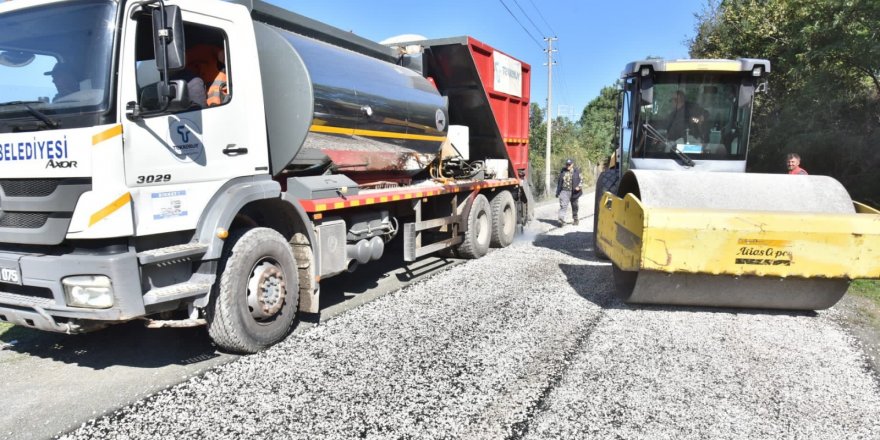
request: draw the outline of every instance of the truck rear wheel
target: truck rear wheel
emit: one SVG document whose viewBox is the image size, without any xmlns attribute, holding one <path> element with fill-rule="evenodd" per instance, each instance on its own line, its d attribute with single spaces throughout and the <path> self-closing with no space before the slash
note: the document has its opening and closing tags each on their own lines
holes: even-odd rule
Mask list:
<svg viewBox="0 0 880 440">
<path fill-rule="evenodd" d="M 491 237 L 491 246 L 496 247 L 508 247 L 513 241 L 516 230 L 516 211 L 513 197 L 509 191 L 501 191 L 492 199 L 491 206 L 491 216 L 492 220 Z"/>
<path fill-rule="evenodd" d="M 288 335 L 294 323 L 297 310 L 299 285 L 297 267 L 289 242 L 281 234 L 269 228 L 255 228 L 235 232 L 227 239 L 218 270 L 218 280 L 215 284 L 207 315 L 208 331 L 211 338 L 221 349 L 239 353 L 254 353 L 282 340 Z"/>
<path fill-rule="evenodd" d="M 595 192 L 593 223 L 593 228 L 592 243 L 594 251 L 594 255 L 598 258 L 604 260 L 608 260 L 608 256 L 598 247 L 598 241 L 597 237 L 598 231 L 599 205 L 602 195 L 607 191 L 616 194 L 619 186 L 619 172 L 615 169 L 603 171 L 598 177 Z"/>
<path fill-rule="evenodd" d="M 462 258 L 473 259 L 479 258 L 487 253 L 490 245 L 492 222 L 490 205 L 487 199 L 484 195 L 480 194 L 474 199 L 469 212 L 467 222 L 467 230 L 464 235 L 464 240 L 459 246 L 457 252 Z"/>
</svg>

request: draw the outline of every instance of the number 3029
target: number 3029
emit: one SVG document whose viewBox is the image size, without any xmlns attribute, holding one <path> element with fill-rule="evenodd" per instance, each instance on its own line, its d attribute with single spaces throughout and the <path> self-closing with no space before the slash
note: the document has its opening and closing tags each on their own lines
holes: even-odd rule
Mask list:
<svg viewBox="0 0 880 440">
<path fill-rule="evenodd" d="M 164 175 L 157 175 L 137 176 L 137 184 L 169 182 L 171 179 L 171 174 L 166 174 Z"/>
</svg>

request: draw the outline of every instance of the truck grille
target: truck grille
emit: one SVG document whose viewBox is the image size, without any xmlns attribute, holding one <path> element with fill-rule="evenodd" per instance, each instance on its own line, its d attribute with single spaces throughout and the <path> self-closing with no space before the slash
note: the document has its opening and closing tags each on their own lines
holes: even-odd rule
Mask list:
<svg viewBox="0 0 880 440">
<path fill-rule="evenodd" d="M 74 211 L 81 195 L 92 189 L 91 178 L 45 178 L 23 179 L 19 178 L 7 179 L 0 178 L 0 243 L 12 243 L 38 245 L 54 245 L 63 242 L 65 237 Z"/>
<path fill-rule="evenodd" d="M 0 183 L 4 194 L 8 197 L 45 197 L 51 195 L 56 189 L 62 179 L 4 179 Z"/>
<path fill-rule="evenodd" d="M 52 300 L 54 297 L 52 291 L 48 288 L 32 286 L 24 286 L 2 283 L 0 283 L 0 293 L 10 294 L 22 297 L 39 298 Z"/>
<path fill-rule="evenodd" d="M 49 217 L 50 213 L 32 212 L 3 212 L 0 216 L 0 227 L 13 228 L 19 228 L 34 229 L 41 228 L 46 222 Z"/>
</svg>

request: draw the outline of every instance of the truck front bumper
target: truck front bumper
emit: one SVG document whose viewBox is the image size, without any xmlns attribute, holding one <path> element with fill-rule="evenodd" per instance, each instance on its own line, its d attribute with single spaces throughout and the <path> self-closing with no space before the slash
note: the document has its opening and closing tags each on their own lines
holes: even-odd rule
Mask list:
<svg viewBox="0 0 880 440">
<path fill-rule="evenodd" d="M 139 268 L 135 251 L 121 246 L 116 246 L 100 250 L 78 249 L 59 255 L 0 250 L 0 267 L 17 271 L 21 284 L 0 281 L 0 320 L 27 327 L 56 332 L 79 333 L 99 328 L 111 323 L 126 321 L 145 314 Z M 66 277 L 77 275 L 102 275 L 110 278 L 113 291 L 113 304 L 110 308 L 98 309 L 69 306 L 61 280 Z"/>
</svg>

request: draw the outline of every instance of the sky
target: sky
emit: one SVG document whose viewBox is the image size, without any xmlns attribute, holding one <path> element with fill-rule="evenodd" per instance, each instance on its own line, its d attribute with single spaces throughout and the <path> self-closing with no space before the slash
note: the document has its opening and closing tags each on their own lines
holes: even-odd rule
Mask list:
<svg viewBox="0 0 880 440">
<path fill-rule="evenodd" d="M 669 59 L 688 57 L 686 40 L 694 35 L 695 14 L 703 10 L 708 0 L 631 0 L 624 2 L 605 0 L 448 0 L 441 1 L 396 0 L 267 0 L 268 2 L 308 17 L 376 41 L 403 34 L 419 34 L 431 39 L 469 35 L 532 66 L 532 101 L 546 107 L 548 83 L 546 44 L 543 37 L 552 36 L 559 38 L 554 43 L 553 96 L 553 113 L 565 115 L 576 121 L 590 100 L 596 97 L 603 86 L 612 85 L 628 62 L 651 56 L 659 56 Z M 517 17 L 512 17 L 505 6 Z"/>
</svg>

